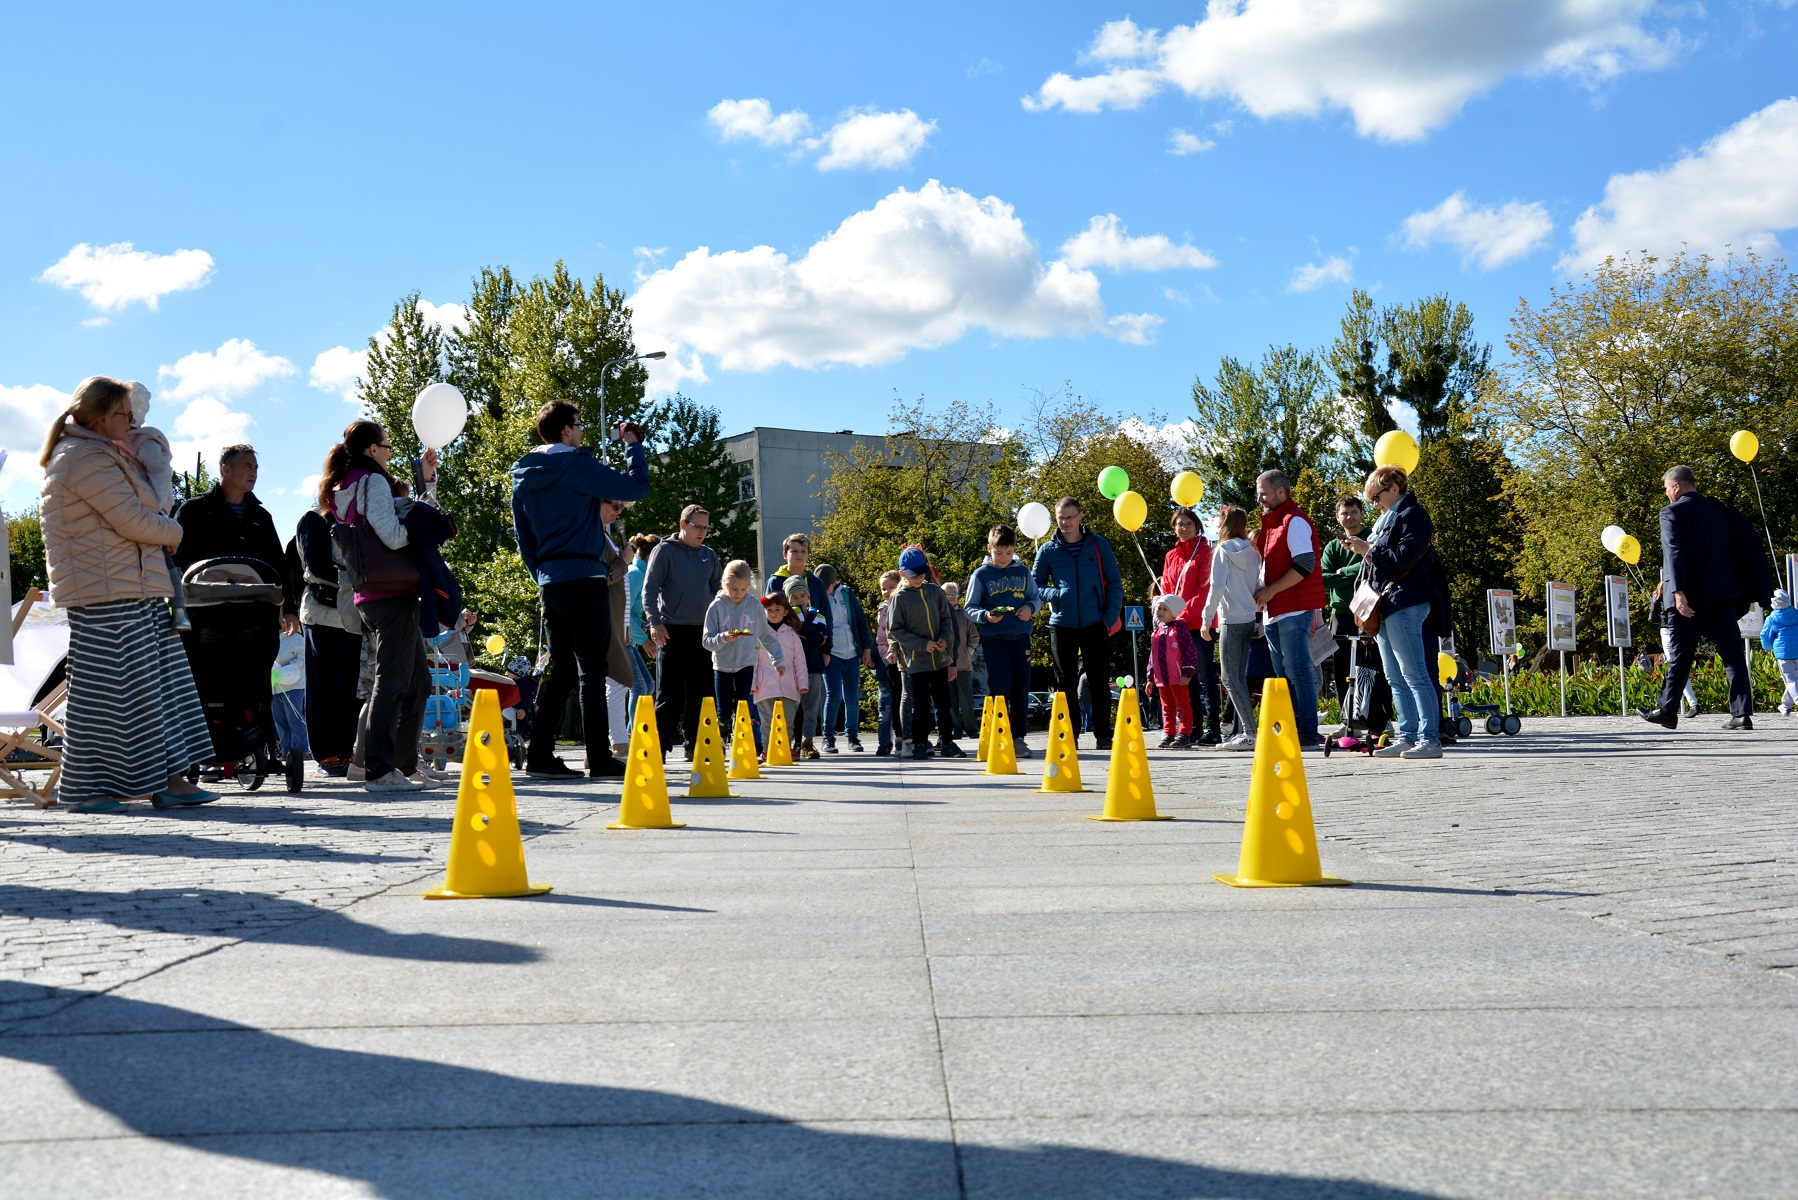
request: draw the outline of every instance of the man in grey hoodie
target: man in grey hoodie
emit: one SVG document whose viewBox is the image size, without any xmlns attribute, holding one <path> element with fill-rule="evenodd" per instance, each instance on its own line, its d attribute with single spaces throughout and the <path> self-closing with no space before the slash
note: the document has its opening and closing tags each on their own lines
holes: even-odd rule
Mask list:
<svg viewBox="0 0 1798 1200">
<path fill-rule="evenodd" d="M 683 509 L 677 536 L 663 539 L 651 552 L 644 582 L 644 618 L 650 638 L 656 643 L 658 668 L 655 706 L 659 736 L 665 753 L 680 739 L 687 762 L 692 760 L 702 701 L 712 691 L 712 662 L 703 642 L 704 615 L 721 586 L 723 572 L 716 553 L 703 544 L 709 529 L 709 513 L 696 504 Z"/>
</svg>

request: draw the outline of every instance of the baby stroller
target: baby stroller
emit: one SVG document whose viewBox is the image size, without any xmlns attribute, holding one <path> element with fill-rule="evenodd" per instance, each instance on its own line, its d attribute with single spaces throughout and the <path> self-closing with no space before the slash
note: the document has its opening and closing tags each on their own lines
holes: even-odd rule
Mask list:
<svg viewBox="0 0 1798 1200">
<path fill-rule="evenodd" d="M 500 708 L 508 757 L 515 769 L 523 769 L 530 724 L 529 701 L 535 694 L 538 678 L 531 674 L 528 660 L 520 656 L 513 659 L 505 673 L 470 668 L 469 693 L 485 689 L 495 691 Z"/>
<path fill-rule="evenodd" d="M 302 791 L 305 764 L 297 751 L 283 758 L 271 715 L 271 669 L 278 655 L 283 587 L 278 569 L 260 560 L 233 556 L 196 561 L 183 575 L 183 585 L 192 628 L 181 633 L 213 744 L 214 756 L 192 770 L 189 776 L 197 780 L 201 770 L 217 771 L 222 779 L 241 781 L 248 790 L 257 790 L 269 775 L 283 772 L 288 793 Z"/>
<path fill-rule="evenodd" d="M 1370 755 L 1377 749 L 1393 717 L 1393 704 L 1390 686 L 1378 665 L 1359 665 L 1357 660 L 1366 638 L 1350 638 L 1349 694 L 1342 707 L 1343 733 L 1324 740 L 1323 751 L 1327 758 L 1336 750 L 1352 751 Z"/>
<path fill-rule="evenodd" d="M 472 702 L 470 690 L 470 667 L 464 662 L 452 662 L 445 654 L 446 644 L 453 634 L 447 632 L 425 640 L 431 692 L 426 701 L 421 737 L 420 759 L 437 770 L 445 770 L 448 762 L 462 758 L 467 732 L 467 714 Z"/>
</svg>

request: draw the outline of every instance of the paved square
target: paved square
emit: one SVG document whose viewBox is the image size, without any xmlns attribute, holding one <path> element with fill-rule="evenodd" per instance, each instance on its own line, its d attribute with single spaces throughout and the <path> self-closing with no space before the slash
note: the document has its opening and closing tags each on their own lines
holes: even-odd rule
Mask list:
<svg viewBox="0 0 1798 1200">
<path fill-rule="evenodd" d="M 1210 880 L 1236 863 L 1248 757 L 1152 752 L 1159 804 L 1175 822 L 1102 825 L 1083 819 L 1101 797 L 1040 795 L 1035 775 L 991 780 L 970 763 L 903 764 L 850 755 L 771 773 L 732 801 L 673 801 L 685 831 L 605 832 L 616 791 L 518 784 L 532 877 L 556 886 L 542 899 L 428 904 L 418 894 L 441 878 L 453 793 L 377 803 L 352 790 L 235 796 L 198 811 L 94 817 L 0 809 L 0 1177 L 15 1196 L 1354 1196 L 1787 1196 L 1798 1193 L 1798 829 L 1789 777 L 1798 725 L 1769 716 L 1752 736 L 1696 726 L 1672 736 L 1613 720 L 1536 721 L 1517 739 L 1474 738 L 1438 764 L 1306 758 L 1326 867 L 1354 888 L 1235 891 Z M 1103 765 L 1088 752 L 1082 770 L 1102 789 Z"/>
</svg>

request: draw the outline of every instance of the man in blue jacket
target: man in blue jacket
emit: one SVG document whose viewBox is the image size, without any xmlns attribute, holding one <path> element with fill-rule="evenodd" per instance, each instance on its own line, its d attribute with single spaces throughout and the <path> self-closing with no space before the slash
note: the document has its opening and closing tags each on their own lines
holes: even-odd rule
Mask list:
<svg viewBox="0 0 1798 1200">
<path fill-rule="evenodd" d="M 1072 496 L 1062 498 L 1056 505 L 1057 533 L 1038 551 L 1031 574 L 1041 597 L 1051 608 L 1049 628 L 1055 686 L 1066 698 L 1070 714 L 1080 712 L 1078 686 L 1082 668 L 1089 679 L 1092 703 L 1092 729 L 1099 750 L 1110 750 L 1112 737 L 1110 703 L 1109 645 L 1112 634 L 1120 622 L 1123 600 L 1123 585 L 1112 548 L 1104 537 L 1090 531 L 1082 524 L 1082 505 Z"/>
<path fill-rule="evenodd" d="M 555 755 L 556 734 L 577 674 L 589 777 L 623 778 L 625 765 L 612 753 L 605 691 L 611 635 L 611 611 L 606 582 L 607 521 L 617 510 L 604 510 L 608 502 L 635 501 L 649 495 L 650 486 L 641 432 L 633 423 L 618 427 L 628 462 L 628 474 L 606 467 L 581 442 L 583 429 L 578 409 L 567 401 L 552 401 L 539 412 L 535 426 L 543 443 L 513 464 L 512 508 L 521 557 L 540 589 L 551 661 L 538 697 L 538 712 L 526 758 L 526 774 L 538 779 L 573 779 L 581 777 Z"/>
</svg>

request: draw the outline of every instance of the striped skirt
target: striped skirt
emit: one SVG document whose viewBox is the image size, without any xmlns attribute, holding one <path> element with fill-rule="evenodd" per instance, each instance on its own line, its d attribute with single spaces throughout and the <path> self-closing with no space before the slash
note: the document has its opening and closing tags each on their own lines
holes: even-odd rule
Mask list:
<svg viewBox="0 0 1798 1200">
<path fill-rule="evenodd" d="M 186 654 L 178 635 L 172 631 L 166 601 L 137 599 L 69 608 L 70 638 L 64 765 L 59 795 L 69 801 L 141 797 L 166 788 L 168 779 L 212 754 L 212 744 Z"/>
</svg>

